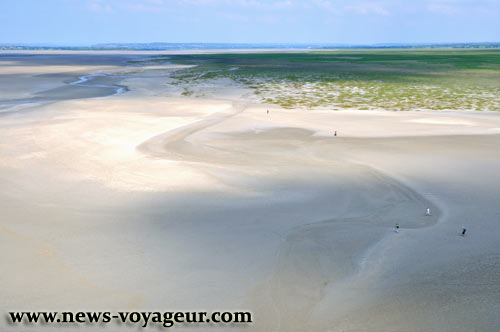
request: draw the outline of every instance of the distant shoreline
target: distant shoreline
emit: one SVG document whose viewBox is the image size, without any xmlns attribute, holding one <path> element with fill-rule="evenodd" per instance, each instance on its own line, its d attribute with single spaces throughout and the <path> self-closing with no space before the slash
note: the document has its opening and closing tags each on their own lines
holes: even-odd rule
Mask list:
<svg viewBox="0 0 500 332">
<path fill-rule="evenodd" d="M 197 54 L 237 53 L 290 53 L 299 52 L 301 53 L 311 51 L 318 51 L 315 49 L 208 49 L 200 50 L 196 49 L 178 50 L 129 50 L 125 49 L 119 50 L 72 50 L 46 49 L 6 50 L 0 48 L 0 55 L 3 54 L 81 54 L 118 55 L 132 55 L 136 54 L 141 55 L 161 55 L 170 54 L 174 55 Z M 339 49 L 328 49 L 328 51 L 335 51 Z"/>
<path fill-rule="evenodd" d="M 273 50 L 277 51 L 290 50 L 324 50 L 347 49 L 417 49 L 422 48 L 426 49 L 445 48 L 468 49 L 500 48 L 500 42 L 473 42 L 451 43 L 391 43 L 369 44 L 346 44 L 324 43 L 172 43 L 155 42 L 151 43 L 111 43 L 97 44 L 85 46 L 75 46 L 42 44 L 0 43 L 0 51 L 101 51 L 138 51 L 142 52 L 159 51 L 186 52 L 185 51 L 209 51 L 231 50 L 260 51 Z"/>
<path fill-rule="evenodd" d="M 440 47 L 428 48 L 424 47 L 418 48 L 342 48 L 320 49 L 305 48 L 261 49 L 254 48 L 248 49 L 240 49 L 234 48 L 222 49 L 195 49 L 173 50 L 155 50 L 121 49 L 109 50 L 89 49 L 85 50 L 71 49 L 20 49 L 16 50 L 12 49 L 9 50 L 0 48 L 0 55 L 13 55 L 17 54 L 36 55 L 68 55 L 72 54 L 79 55 L 175 55 L 206 54 L 248 54 L 271 53 L 297 53 L 320 52 L 357 51 L 389 52 L 392 51 L 416 51 L 420 50 L 439 51 L 447 50 L 462 51 L 471 51 L 471 52 L 484 50 L 500 51 L 500 46 L 498 47 L 472 48 L 452 48 Z"/>
</svg>

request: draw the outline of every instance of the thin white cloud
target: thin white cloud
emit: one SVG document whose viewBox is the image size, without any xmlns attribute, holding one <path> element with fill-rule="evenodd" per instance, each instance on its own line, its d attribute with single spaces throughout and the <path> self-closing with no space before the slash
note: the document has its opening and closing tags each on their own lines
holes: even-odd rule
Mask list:
<svg viewBox="0 0 500 332">
<path fill-rule="evenodd" d="M 448 15 L 455 15 L 460 14 L 460 9 L 456 7 L 447 4 L 441 3 L 431 3 L 427 5 L 427 7 L 428 11 L 432 13 L 436 13 Z"/>
<path fill-rule="evenodd" d="M 143 0 L 139 1 L 129 0 L 88 0 L 87 6 L 90 10 L 94 12 L 105 13 L 110 13 L 122 10 L 128 11 L 147 12 L 159 11 L 163 11 L 168 8 L 167 3 L 163 0 Z"/>
<path fill-rule="evenodd" d="M 339 13 L 339 12 L 338 8 L 334 6 L 332 2 L 328 0 L 313 0 L 312 2 L 315 6 L 321 8 L 319 9 L 325 10 L 331 13 Z"/>
<path fill-rule="evenodd" d="M 372 2 L 364 2 L 358 4 L 347 6 L 344 8 L 347 10 L 355 13 L 364 15 L 369 14 L 374 14 L 386 16 L 390 14 L 388 10 L 378 3 Z"/>
<path fill-rule="evenodd" d="M 328 16 L 349 17 L 355 15 L 378 16 L 387 16 L 391 15 L 395 17 L 403 15 L 412 16 L 429 14 L 461 17 L 471 15 L 491 18 L 500 16 L 500 0 L 81 0 L 89 11 L 103 14 L 123 11 L 132 12 L 174 12 L 179 13 L 186 12 L 192 9 L 203 9 L 205 6 L 207 11 L 212 11 L 216 14 L 223 11 L 233 14 L 228 16 L 239 16 L 257 12 L 261 15 L 268 14 L 281 15 L 282 17 L 307 15 Z"/>
<path fill-rule="evenodd" d="M 426 6 L 427 12 L 449 16 L 468 16 L 473 15 L 485 17 L 496 17 L 500 16 L 500 1 L 496 0 L 432 0 L 427 2 Z"/>
<path fill-rule="evenodd" d="M 294 6 L 294 0 L 273 0 L 269 1 L 259 0 L 172 0 L 175 2 L 183 4 L 196 5 L 222 5 L 230 7 L 245 7 L 268 8 L 285 8 Z"/>
<path fill-rule="evenodd" d="M 108 3 L 105 3 L 101 0 L 92 0 L 89 4 L 88 2 L 88 7 L 91 11 L 101 13 L 109 13 L 113 11 L 113 10 L 112 6 Z"/>
</svg>

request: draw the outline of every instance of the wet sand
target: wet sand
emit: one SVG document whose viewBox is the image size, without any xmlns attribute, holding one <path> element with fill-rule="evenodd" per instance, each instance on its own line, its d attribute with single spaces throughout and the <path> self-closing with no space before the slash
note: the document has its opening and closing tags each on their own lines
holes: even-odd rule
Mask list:
<svg viewBox="0 0 500 332">
<path fill-rule="evenodd" d="M 8 75 L 0 73 L 1 100 L 26 99 L 47 95 L 47 102 L 6 106 L 0 117 L 0 274 L 1 310 L 93 310 L 190 310 L 252 310 L 255 322 L 245 330 L 264 331 L 497 331 L 500 299 L 500 240 L 498 196 L 500 192 L 500 156 L 496 151 L 500 141 L 500 116 L 490 112 L 380 112 L 309 110 L 285 110 L 253 102 L 249 91 L 238 87 L 220 87 L 206 98 L 182 97 L 168 82 L 169 68 L 132 69 L 121 55 L 92 56 L 60 55 L 56 58 L 45 55 L 31 59 L 7 58 L 1 68 L 15 66 Z M 107 83 L 128 87 L 128 92 L 116 95 L 106 87 L 69 86 L 80 77 L 98 72 L 109 74 Z M 4 82 L 5 76 L 18 84 L 15 94 Z M 2 331 L 20 330 L 0 319 Z M 40 331 L 58 329 L 49 325 L 33 327 Z M 469 230 L 466 237 L 458 236 L 463 225 Z M 123 327 L 110 325 L 105 330 L 122 331 Z M 392 231 L 396 222 L 402 227 L 399 233 Z M 75 66 L 74 70 L 60 71 L 62 66 Z M 206 325 L 203 330 L 218 330 L 216 326 Z M 50 74 L 49 84 L 39 78 Z M 425 216 L 426 207 L 431 209 L 432 216 Z"/>
</svg>

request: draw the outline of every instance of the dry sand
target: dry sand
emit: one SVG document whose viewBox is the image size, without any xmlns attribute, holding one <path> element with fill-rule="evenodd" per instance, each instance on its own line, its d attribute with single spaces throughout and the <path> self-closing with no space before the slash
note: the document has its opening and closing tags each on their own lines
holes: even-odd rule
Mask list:
<svg viewBox="0 0 500 332">
<path fill-rule="evenodd" d="M 160 75 L 129 75 L 110 82 L 127 86 L 129 91 L 118 96 L 98 97 L 110 93 L 104 88 L 82 95 L 82 87 L 67 87 L 76 77 L 97 71 L 132 72 L 123 55 L 47 55 L 31 57 L 29 61 L 13 55 L 0 57 L 0 100 L 21 100 L 18 105 L 4 105 L 0 120 L 0 311 L 27 310 L 154 310 L 253 311 L 254 324 L 244 328 L 223 327 L 228 330 L 284 331 L 497 331 L 500 324 L 500 238 L 498 197 L 500 193 L 500 113 L 417 112 L 286 110 L 250 102 L 249 91 L 235 87 L 216 90 L 207 98 L 180 98 Z M 4 318 L 0 322 L 1 331 L 54 330 L 54 325 L 12 326 Z M 219 330 L 220 326 L 205 325 L 195 328 L 183 326 L 182 331 Z M 106 331 L 124 331 L 124 326 L 108 325 Z M 48 97 L 37 103 L 23 104 L 37 96 Z M 467 237 L 458 236 L 462 226 L 468 227 Z M 396 222 L 402 227 L 398 235 L 391 230 Z M 6 74 L 16 89 L 1 81 Z M 172 68 L 148 68 L 165 74 Z M 423 213 L 428 206 L 433 213 L 429 218 Z M 60 87 L 58 95 L 46 91 Z M 81 330 L 101 329 L 88 325 Z"/>
</svg>

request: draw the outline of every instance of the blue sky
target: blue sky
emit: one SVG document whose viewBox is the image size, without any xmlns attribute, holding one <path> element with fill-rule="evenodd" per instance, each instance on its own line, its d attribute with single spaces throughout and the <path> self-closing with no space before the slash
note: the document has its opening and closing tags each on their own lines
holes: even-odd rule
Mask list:
<svg viewBox="0 0 500 332">
<path fill-rule="evenodd" d="M 79 45 L 108 42 L 220 42 L 243 43 L 334 43 L 362 44 L 401 42 L 416 43 L 439 42 L 467 42 L 500 41 L 500 0 L 134 0 L 0 0 L 0 43 L 45 43 Z"/>
</svg>

